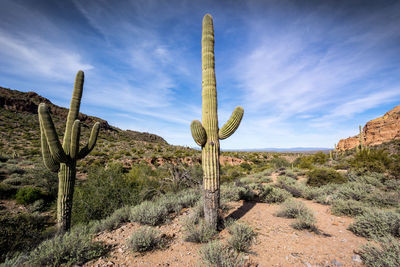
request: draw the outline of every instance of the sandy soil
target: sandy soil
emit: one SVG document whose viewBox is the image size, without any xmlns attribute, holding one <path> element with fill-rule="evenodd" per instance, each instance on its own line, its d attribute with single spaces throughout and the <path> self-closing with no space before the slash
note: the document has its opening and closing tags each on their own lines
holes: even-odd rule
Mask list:
<svg viewBox="0 0 400 267">
<path fill-rule="evenodd" d="M 247 265 L 258 266 L 363 266 L 358 261 L 353 259 L 360 246 L 366 243 L 366 239 L 358 237 L 347 230 L 348 225 L 352 222 L 352 218 L 333 216 L 330 212 L 329 207 L 308 200 L 296 199 L 305 203 L 314 213 L 317 220 L 317 226 L 322 234 L 316 234 L 311 232 L 295 230 L 290 225 L 294 220 L 274 216 L 280 205 L 275 205 L 242 201 L 229 203 L 232 208 L 227 215 L 235 218 L 252 226 L 258 234 L 255 244 L 251 247 L 251 251 L 246 257 Z M 131 252 L 126 245 L 126 241 L 139 226 L 139 224 L 129 223 L 111 232 L 104 232 L 99 234 L 96 239 L 104 242 L 112 247 L 110 255 L 90 262 L 84 266 L 199 266 L 201 262 L 198 252 L 201 245 L 183 241 L 182 220 L 190 213 L 187 209 L 183 214 L 176 218 L 170 223 L 159 227 L 160 231 L 172 240 L 166 249 L 145 253 L 139 253 Z M 219 238 L 224 239 L 229 236 L 225 230 L 220 233 Z"/>
</svg>

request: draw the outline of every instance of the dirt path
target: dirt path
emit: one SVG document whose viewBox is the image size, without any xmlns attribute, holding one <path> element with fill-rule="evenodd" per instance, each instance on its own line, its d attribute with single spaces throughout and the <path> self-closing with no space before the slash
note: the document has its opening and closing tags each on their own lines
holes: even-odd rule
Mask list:
<svg viewBox="0 0 400 267">
<path fill-rule="evenodd" d="M 229 203 L 233 207 L 228 214 L 230 214 L 253 227 L 258 234 L 256 242 L 251 248 L 251 252 L 247 257 L 249 262 L 258 263 L 259 267 L 266 266 L 363 266 L 352 258 L 359 247 L 366 243 L 366 239 L 358 237 L 347 230 L 348 225 L 352 222 L 352 218 L 334 216 L 330 214 L 329 207 L 309 201 L 297 199 L 303 202 L 313 211 L 317 221 L 317 227 L 324 233 L 329 235 L 320 235 L 306 231 L 295 230 L 290 225 L 294 220 L 274 216 L 280 205 L 274 205 L 262 203 L 242 202 L 244 201 Z M 140 225 L 129 223 L 114 231 L 101 233 L 96 239 L 113 246 L 109 256 L 85 264 L 85 266 L 198 266 L 201 261 L 198 252 L 201 245 L 183 241 L 183 233 L 180 221 L 189 214 L 186 210 L 182 215 L 175 219 L 169 224 L 158 227 L 161 232 L 172 238 L 169 248 L 143 254 L 130 252 L 125 242 Z M 224 239 L 227 235 L 226 230 L 220 233 L 220 238 Z"/>
</svg>

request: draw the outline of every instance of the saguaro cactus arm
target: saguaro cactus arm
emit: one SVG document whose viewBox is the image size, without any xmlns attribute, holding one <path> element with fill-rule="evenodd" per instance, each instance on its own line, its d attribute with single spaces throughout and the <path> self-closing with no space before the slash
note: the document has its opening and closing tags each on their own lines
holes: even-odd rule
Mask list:
<svg viewBox="0 0 400 267">
<path fill-rule="evenodd" d="M 84 75 L 83 71 L 79 70 L 77 74 L 75 80 L 72 97 L 70 105 L 70 111 L 69 109 L 67 120 L 65 132 L 63 143 L 63 147 L 67 154 L 69 152 L 71 139 L 70 139 L 72 128 L 74 123 L 78 118 L 81 100 L 82 96 L 84 80 Z"/>
<path fill-rule="evenodd" d="M 51 118 L 49 110 L 46 104 L 42 103 L 39 106 L 38 111 L 39 115 L 39 119 L 42 124 L 44 132 L 46 137 L 47 143 L 48 146 L 52 156 L 56 162 L 65 163 L 69 161 L 68 157 L 64 151 L 60 143 L 55 127 Z"/>
<path fill-rule="evenodd" d="M 218 135 L 221 140 L 225 139 L 232 135 L 236 130 L 238 128 L 244 113 L 244 109 L 242 107 L 238 106 L 239 107 L 236 107 L 232 114 L 230 118 L 219 131 Z"/>
<path fill-rule="evenodd" d="M 92 128 L 88 143 L 87 145 L 82 148 L 79 152 L 77 156 L 77 159 L 81 159 L 88 155 L 93 149 L 96 143 L 100 128 L 100 123 L 98 122 L 96 122 Z"/>
<path fill-rule="evenodd" d="M 60 163 L 55 160 L 51 154 L 49 148 L 44 130 L 41 121 L 39 121 L 40 125 L 41 139 L 42 157 L 43 157 L 44 164 L 50 171 L 54 172 L 58 172 L 58 171 L 60 167 Z"/>
<path fill-rule="evenodd" d="M 71 136 L 70 145 L 70 156 L 72 159 L 76 159 L 76 157 L 79 151 L 79 145 L 80 135 L 81 125 L 79 120 L 75 120 L 72 126 Z"/>
<path fill-rule="evenodd" d="M 200 121 L 196 120 L 193 120 L 191 124 L 191 130 L 192 136 L 194 140 L 199 146 L 203 146 L 206 142 L 207 141 L 207 137 L 206 132 Z"/>
</svg>

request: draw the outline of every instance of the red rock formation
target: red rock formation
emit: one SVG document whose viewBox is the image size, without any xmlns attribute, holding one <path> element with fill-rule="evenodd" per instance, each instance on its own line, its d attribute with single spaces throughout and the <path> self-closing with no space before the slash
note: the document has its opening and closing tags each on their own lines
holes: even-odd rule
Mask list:
<svg viewBox="0 0 400 267">
<path fill-rule="evenodd" d="M 400 104 L 393 109 L 389 111 L 383 116 L 370 121 L 364 126 L 363 130 L 364 144 L 368 146 L 372 146 L 397 139 L 400 139 Z M 340 140 L 338 144 L 338 150 L 346 150 L 354 148 L 359 145 L 359 135 Z"/>
</svg>

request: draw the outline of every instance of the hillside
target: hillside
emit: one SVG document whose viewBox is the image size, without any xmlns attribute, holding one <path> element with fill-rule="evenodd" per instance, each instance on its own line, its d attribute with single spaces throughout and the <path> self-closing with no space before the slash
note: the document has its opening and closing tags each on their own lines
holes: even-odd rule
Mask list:
<svg viewBox="0 0 400 267">
<path fill-rule="evenodd" d="M 380 117 L 372 120 L 366 123 L 362 130 L 363 139 L 363 143 L 368 146 L 374 146 L 391 141 L 400 139 L 400 105 L 397 106 Z M 358 146 L 360 142 L 359 139 L 359 133 L 358 135 L 344 139 L 341 139 L 338 144 L 337 148 L 342 151 L 352 149 Z"/>
</svg>

